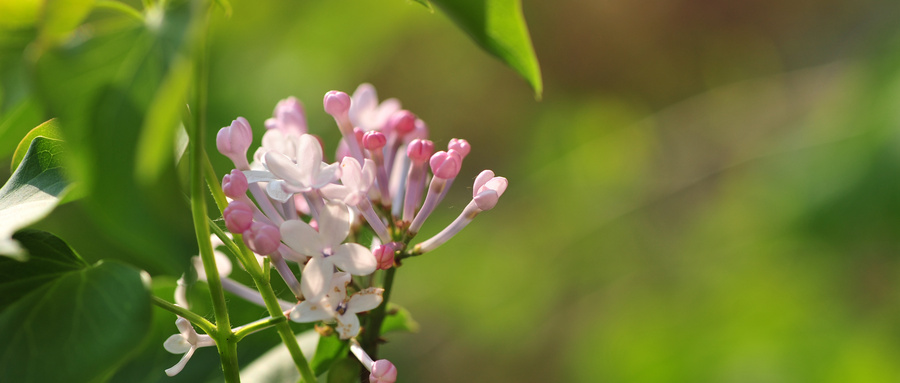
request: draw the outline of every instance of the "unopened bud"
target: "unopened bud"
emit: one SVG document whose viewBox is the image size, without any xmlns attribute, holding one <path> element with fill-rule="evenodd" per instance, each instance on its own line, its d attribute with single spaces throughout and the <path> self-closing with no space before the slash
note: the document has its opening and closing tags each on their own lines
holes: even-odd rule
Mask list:
<svg viewBox="0 0 900 383">
<path fill-rule="evenodd" d="M 432 156 L 430 160 L 430 166 L 435 177 L 446 179 L 454 178 L 459 173 L 461 165 L 461 160 L 460 155 L 451 150 L 450 152 L 439 151 Z"/>
<path fill-rule="evenodd" d="M 336 118 L 347 117 L 351 103 L 351 99 L 346 93 L 338 91 L 328 91 L 324 97 L 324 108 L 326 112 Z"/>
<path fill-rule="evenodd" d="M 247 120 L 242 117 L 238 117 L 230 126 L 221 128 L 217 134 L 216 141 L 218 151 L 228 157 L 233 161 L 236 167 L 240 169 L 249 168 L 246 156 L 249 147 L 252 141 L 252 130 Z"/>
<path fill-rule="evenodd" d="M 381 359 L 374 362 L 372 365 L 371 373 L 369 378 L 370 383 L 394 383 L 397 378 L 397 369 L 391 362 L 385 359 Z"/>
<path fill-rule="evenodd" d="M 448 148 L 450 150 L 454 150 L 460 154 L 463 159 L 470 153 L 471 147 L 467 141 L 463 139 L 458 139 L 454 138 L 449 141 Z"/>
<path fill-rule="evenodd" d="M 249 229 L 243 232 L 244 240 L 248 247 L 255 253 L 263 255 L 274 253 L 280 245 L 281 235 L 278 227 L 270 224 L 259 222 L 253 222 Z"/>
<path fill-rule="evenodd" d="M 392 114 L 387 124 L 389 131 L 396 132 L 400 137 L 413 131 L 416 127 L 416 123 L 417 117 L 411 112 L 407 110 L 401 110 Z"/>
<path fill-rule="evenodd" d="M 416 139 L 409 143 L 407 150 L 407 156 L 414 162 L 422 163 L 430 159 L 430 158 L 434 152 L 434 143 L 429 140 Z"/>
<path fill-rule="evenodd" d="M 240 201 L 233 201 L 224 209 L 223 214 L 227 229 L 233 233 L 242 233 L 250 228 L 253 218 L 253 210 L 247 203 Z"/>
<path fill-rule="evenodd" d="M 386 137 L 383 133 L 376 131 L 369 131 L 364 134 L 363 139 L 363 147 L 368 150 L 377 150 L 382 148 L 386 145 L 387 141 Z"/>
<path fill-rule="evenodd" d="M 394 257 L 395 249 L 392 244 L 387 244 L 378 246 L 373 252 L 377 262 L 377 269 L 387 270 L 393 267 L 394 261 Z"/>
<path fill-rule="evenodd" d="M 226 196 L 233 199 L 238 199 L 246 195 L 248 188 L 248 181 L 245 175 L 240 170 L 234 169 L 230 173 L 225 175 L 222 182 L 222 187 Z"/>
</svg>

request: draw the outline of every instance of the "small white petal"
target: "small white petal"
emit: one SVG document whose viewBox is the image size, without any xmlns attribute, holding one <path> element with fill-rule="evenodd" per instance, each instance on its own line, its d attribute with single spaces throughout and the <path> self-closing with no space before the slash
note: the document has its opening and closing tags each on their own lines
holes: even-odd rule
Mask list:
<svg viewBox="0 0 900 383">
<path fill-rule="evenodd" d="M 164 343 L 164 349 L 169 352 L 173 354 L 183 354 L 193 347 L 181 334 L 172 334 Z"/>
<path fill-rule="evenodd" d="M 350 193 L 350 189 L 342 185 L 332 184 L 328 184 L 319 189 L 323 197 L 330 200 L 340 200 L 346 202 L 346 198 Z"/>
<path fill-rule="evenodd" d="M 371 310 L 376 308 L 382 303 L 383 299 L 382 295 L 385 290 L 382 288 L 369 287 L 354 294 L 351 297 L 347 305 L 347 312 L 357 313 Z"/>
<path fill-rule="evenodd" d="M 247 179 L 249 184 L 260 182 L 268 182 L 273 181 L 278 179 L 275 175 L 268 171 L 264 170 L 247 170 L 243 172 Z"/>
<path fill-rule="evenodd" d="M 313 188 L 319 188 L 332 183 L 341 178 L 342 171 L 338 163 L 329 164 L 321 163 L 323 165 L 318 170 L 317 176 L 311 182 L 310 186 Z"/>
<path fill-rule="evenodd" d="M 324 297 L 327 292 L 327 287 L 331 285 L 333 270 L 333 264 L 319 256 L 320 257 L 312 257 L 303 269 L 301 281 L 301 290 L 304 296 L 308 300 L 317 301 Z"/>
<path fill-rule="evenodd" d="M 342 270 L 354 275 L 367 275 L 373 273 L 377 266 L 377 261 L 371 251 L 364 246 L 354 243 L 347 243 L 339 246 L 336 252 L 332 256 L 328 257 L 334 265 Z"/>
<path fill-rule="evenodd" d="M 348 339 L 355 336 L 359 334 L 360 330 L 359 320 L 355 314 L 348 312 L 344 314 L 337 317 L 337 324 L 336 329 L 339 334 L 341 339 Z"/>
<path fill-rule="evenodd" d="M 362 170 L 358 161 L 352 157 L 345 157 L 342 161 L 341 166 L 342 172 L 341 177 L 341 181 L 343 185 L 354 190 L 360 190 L 362 182 Z"/>
<path fill-rule="evenodd" d="M 347 237 L 350 231 L 350 215 L 348 207 L 343 202 L 336 202 L 332 201 L 325 204 L 325 208 L 319 215 L 318 221 L 319 233 L 322 238 L 322 244 L 326 247 L 336 248 Z"/>
<path fill-rule="evenodd" d="M 284 181 L 277 180 L 268 183 L 266 187 L 266 191 L 269 196 L 273 199 L 279 202 L 284 203 L 293 197 L 294 193 L 286 190 L 285 186 L 287 186 Z"/>
<path fill-rule="evenodd" d="M 297 166 L 303 174 L 302 181 L 304 185 L 309 186 L 313 180 L 317 178 L 323 157 L 321 145 L 319 141 L 313 135 L 305 134 L 299 137 L 299 142 L 296 153 Z"/>
<path fill-rule="evenodd" d="M 293 250 L 303 255 L 310 256 L 320 256 L 324 247 L 322 239 L 320 234 L 308 224 L 299 220 L 288 220 L 283 223 L 280 228 L 280 232 L 282 237 L 282 241 L 286 244 Z"/>
<path fill-rule="evenodd" d="M 308 181 L 309 177 L 308 170 L 297 165 L 289 158 L 283 154 L 275 152 L 268 152 L 265 156 L 266 164 L 270 172 L 278 178 L 287 182 L 288 184 L 299 187 L 308 187 Z"/>
<path fill-rule="evenodd" d="M 291 310 L 290 317 L 292 321 L 302 323 L 314 322 L 332 319 L 335 313 L 327 304 L 324 300 L 320 302 L 314 302 L 307 300 L 298 304 Z"/>
<path fill-rule="evenodd" d="M 188 361 L 189 361 L 195 350 L 195 348 L 190 348 L 183 356 L 177 364 L 170 368 L 165 370 L 166 374 L 171 377 L 176 375 L 182 371 Z"/>
</svg>

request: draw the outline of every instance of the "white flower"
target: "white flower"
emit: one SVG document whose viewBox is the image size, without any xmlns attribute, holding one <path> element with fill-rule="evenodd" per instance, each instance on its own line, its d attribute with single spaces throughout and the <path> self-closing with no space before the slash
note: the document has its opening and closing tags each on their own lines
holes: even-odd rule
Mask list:
<svg viewBox="0 0 900 383">
<path fill-rule="evenodd" d="M 357 335 L 360 330 L 359 320 L 355 314 L 373 309 L 379 306 L 383 300 L 382 296 L 384 289 L 371 287 L 358 292 L 347 298 L 346 293 L 346 287 L 351 279 L 350 274 L 343 272 L 334 274 L 328 294 L 320 300 L 306 300 L 300 303 L 291 310 L 290 317 L 294 322 L 313 322 L 333 319 L 337 320 L 337 330 L 341 339 L 348 339 Z"/>
<path fill-rule="evenodd" d="M 328 202 L 318 217 L 318 232 L 308 224 L 299 220 L 288 220 L 280 227 L 283 242 L 292 249 L 300 254 L 311 257 L 302 271 L 301 288 L 304 296 L 313 301 L 321 299 L 326 292 L 326 288 L 330 285 L 335 266 L 342 270 L 354 275 L 368 275 L 375 271 L 377 262 L 371 251 L 364 246 L 354 243 L 341 244 L 350 232 L 350 216 L 348 207 L 340 202 Z"/>
<path fill-rule="evenodd" d="M 189 321 L 185 318 L 179 317 L 176 321 L 176 325 L 180 332 L 169 337 L 164 343 L 164 348 L 169 352 L 175 354 L 184 354 L 181 360 L 175 365 L 165 371 L 168 376 L 174 376 L 180 372 L 192 356 L 196 349 L 202 347 L 215 346 L 215 341 L 208 335 L 202 335 L 198 334 Z"/>
<path fill-rule="evenodd" d="M 287 154 L 278 150 L 271 150 L 265 153 L 264 158 L 267 171 L 245 171 L 249 183 L 258 182 L 268 182 L 266 190 L 270 197 L 283 203 L 297 193 L 318 189 L 340 178 L 340 168 L 338 163 L 327 164 L 322 161 L 323 153 L 319 141 L 311 135 L 305 134 L 298 138 L 293 155 Z M 266 134 L 279 131 L 270 129 Z"/>
<path fill-rule="evenodd" d="M 351 157 L 344 157 L 341 163 L 341 179 L 342 185 L 333 184 L 325 185 L 321 190 L 324 197 L 334 200 L 341 200 L 348 205 L 353 206 L 357 206 L 362 200 L 367 198 L 368 193 L 374 182 L 375 178 L 375 163 L 369 159 L 365 159 L 362 168 L 357 160 Z"/>
<path fill-rule="evenodd" d="M 401 105 L 398 100 L 393 98 L 385 100 L 379 104 L 376 90 L 371 84 L 363 83 L 354 92 L 351 99 L 351 105 L 349 111 L 349 117 L 352 124 L 366 131 L 377 130 L 381 130 L 392 114 L 400 109 Z"/>
</svg>

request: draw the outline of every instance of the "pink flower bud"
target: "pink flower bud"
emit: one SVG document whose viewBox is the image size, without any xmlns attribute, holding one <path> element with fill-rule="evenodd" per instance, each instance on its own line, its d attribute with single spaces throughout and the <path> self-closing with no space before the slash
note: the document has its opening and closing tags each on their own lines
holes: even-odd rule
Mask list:
<svg viewBox="0 0 900 383">
<path fill-rule="evenodd" d="M 369 383 L 394 383 L 397 378 L 397 369 L 390 361 L 383 359 L 373 362 L 371 371 Z"/>
<path fill-rule="evenodd" d="M 302 104 L 293 96 L 279 101 L 274 110 L 273 117 L 265 121 L 265 125 L 267 129 L 278 129 L 287 134 L 292 134 L 299 135 L 307 132 L 307 125 L 304 110 Z"/>
<path fill-rule="evenodd" d="M 395 247 L 391 244 L 387 244 L 378 246 L 373 252 L 377 262 L 377 269 L 387 270 L 393 267 L 394 259 Z"/>
<path fill-rule="evenodd" d="M 248 247 L 255 253 L 263 255 L 274 253 L 280 245 L 281 235 L 278 227 L 267 223 L 257 222 L 253 222 L 249 229 L 243 232 L 244 240 Z"/>
<path fill-rule="evenodd" d="M 459 153 L 462 158 L 464 158 L 470 153 L 471 147 L 467 141 L 463 139 L 458 139 L 454 138 L 450 140 L 448 147 L 449 150 L 454 150 Z"/>
<path fill-rule="evenodd" d="M 503 177 L 495 177 L 491 170 L 486 170 L 477 175 L 473 188 L 473 198 L 478 208 L 484 211 L 492 209 L 497 203 L 499 198 L 505 191 L 508 185 L 508 180 Z"/>
<path fill-rule="evenodd" d="M 365 132 L 364 130 L 358 127 L 354 127 L 353 130 L 354 137 L 356 138 L 358 144 L 361 146 L 363 145 L 363 139 Z"/>
<path fill-rule="evenodd" d="M 324 98 L 324 108 L 327 113 L 337 118 L 347 116 L 351 103 L 351 99 L 346 93 L 338 91 L 328 91 Z"/>
<path fill-rule="evenodd" d="M 434 144 L 431 140 L 427 140 L 416 139 L 409 143 L 407 150 L 407 156 L 414 162 L 418 162 L 420 163 L 428 160 L 434 153 Z"/>
<path fill-rule="evenodd" d="M 226 196 L 233 199 L 238 199 L 246 195 L 248 188 L 248 181 L 245 175 L 240 170 L 234 169 L 230 173 L 225 175 L 222 182 L 222 187 Z"/>
<path fill-rule="evenodd" d="M 454 178 L 459 173 L 461 165 L 461 159 L 458 153 L 452 150 L 449 152 L 439 151 L 432 156 L 430 160 L 430 166 L 435 177 L 446 179 Z"/>
<path fill-rule="evenodd" d="M 395 132 L 400 136 L 406 135 L 414 130 L 417 118 L 413 113 L 407 110 L 401 110 L 392 114 L 387 124 L 387 128 L 391 131 Z"/>
<path fill-rule="evenodd" d="M 220 129 L 216 138 L 216 144 L 219 152 L 228 157 L 235 163 L 236 167 L 241 168 L 247 163 L 246 153 L 252 141 L 252 130 L 247 120 L 242 117 L 238 117 L 230 126 Z"/>
<path fill-rule="evenodd" d="M 224 219 L 228 230 L 233 233 L 241 233 L 249 229 L 252 223 L 253 217 L 253 210 L 247 203 L 240 201 L 232 201 L 225 209 L 223 212 Z"/>
<path fill-rule="evenodd" d="M 386 137 L 383 133 L 376 131 L 369 131 L 364 134 L 363 139 L 363 145 L 365 149 L 370 150 L 377 150 L 382 148 L 386 145 L 387 141 Z"/>
</svg>

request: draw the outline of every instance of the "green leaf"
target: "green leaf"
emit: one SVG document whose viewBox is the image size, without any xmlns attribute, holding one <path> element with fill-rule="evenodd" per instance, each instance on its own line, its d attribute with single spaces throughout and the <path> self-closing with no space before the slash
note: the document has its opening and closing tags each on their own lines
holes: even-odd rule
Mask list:
<svg viewBox="0 0 900 383">
<path fill-rule="evenodd" d="M 539 65 L 536 57 L 522 12 L 520 0 L 431 0 L 451 18 L 483 48 L 510 66 L 528 81 L 534 90 L 537 98 L 541 98 L 542 90 L 542 82 Z"/>
<path fill-rule="evenodd" d="M 41 231 L 26 229 L 15 234 L 13 238 L 23 244 L 32 255 L 27 262 L 20 262 L 7 258 L 0 258 L 0 312 L 18 299 L 43 285 L 52 281 L 65 273 L 79 270 L 88 266 L 84 260 L 70 249 L 66 243 L 59 238 L 49 233 Z"/>
<path fill-rule="evenodd" d="M 99 29 L 97 34 L 86 40 L 58 47 L 43 54 L 36 64 L 37 88 L 52 115 L 57 116 L 65 132 L 71 155 L 67 156 L 66 171 L 87 196 L 82 200 L 90 217 L 108 238 L 130 250 L 103 255 L 124 260 L 156 275 L 178 276 L 187 268 L 190 255 L 197 253 L 190 214 L 171 155 L 152 151 L 173 142 L 165 137 L 173 130 L 172 109 L 185 105 L 179 91 L 184 89 L 185 75 L 175 63 L 184 55 L 184 45 L 192 17 L 190 3 L 169 3 L 172 8 L 155 15 L 153 23 L 136 23 L 124 14 L 114 28 Z"/>
<path fill-rule="evenodd" d="M 15 170 L 25 157 L 25 155 L 33 140 L 38 137 L 44 137 L 58 140 L 62 140 L 62 135 L 59 129 L 59 126 L 55 119 L 51 119 L 41 124 L 30 131 L 26 135 L 19 143 L 14 152 L 10 170 Z"/>
<path fill-rule="evenodd" d="M 412 317 L 411 313 L 406 309 L 398 305 L 391 303 L 389 303 L 387 308 L 386 315 L 381 327 L 381 333 L 384 334 L 394 331 L 409 332 L 419 332 L 419 325 Z"/>
<path fill-rule="evenodd" d="M 328 372 L 327 383 L 351 383 L 359 381 L 359 373 L 361 365 L 357 360 L 349 358 L 345 357 L 336 361 Z"/>
<path fill-rule="evenodd" d="M 63 149 L 62 141 L 43 137 L 36 137 L 31 143 L 22 161 L 5 185 L 0 190 L 0 227 L 0 254 L 10 256 L 23 262 L 27 257 L 27 253 L 12 237 L 13 233 L 45 217 L 58 203 L 68 188 L 68 184 L 63 176 L 60 161 Z"/>
<path fill-rule="evenodd" d="M 12 260 L 0 258 L 0 271 L 15 266 L 25 272 L 21 275 L 5 274 L 3 283 L 4 293 L 12 292 L 19 297 L 15 302 L 6 306 L 0 314 L 0 382 L 90 382 L 105 379 L 127 358 L 136 345 L 140 343 L 149 327 L 151 308 L 149 294 L 142 282 L 139 271 L 129 266 L 115 262 L 103 262 L 93 266 L 86 266 L 63 241 L 46 233 L 28 232 L 18 237 L 38 264 L 27 266 L 16 266 Z"/>
<path fill-rule="evenodd" d="M 313 360 L 311 362 L 311 366 L 316 376 L 322 375 L 331 368 L 335 361 L 341 358 L 345 358 L 349 350 L 349 342 L 341 340 L 333 334 L 329 336 L 320 337 Z"/>
</svg>

